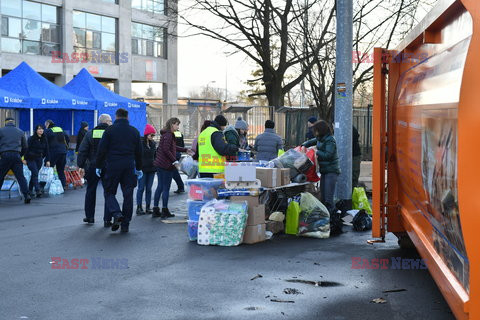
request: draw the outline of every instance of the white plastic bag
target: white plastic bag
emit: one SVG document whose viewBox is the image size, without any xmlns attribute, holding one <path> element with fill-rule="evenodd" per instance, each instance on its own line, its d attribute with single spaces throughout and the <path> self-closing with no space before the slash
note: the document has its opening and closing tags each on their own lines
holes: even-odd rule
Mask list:
<svg viewBox="0 0 480 320">
<path fill-rule="evenodd" d="M 48 185 L 53 181 L 55 177 L 54 175 L 54 171 L 52 167 L 45 167 L 45 166 L 40 169 L 38 177 L 39 182 L 43 182 Z"/>
<path fill-rule="evenodd" d="M 54 179 L 56 180 L 51 181 L 49 189 L 49 195 L 56 195 L 63 194 L 64 192 L 64 191 L 61 181 L 58 179 Z"/>
<path fill-rule="evenodd" d="M 31 177 L 31 172 L 28 167 L 27 165 L 23 165 L 23 173 L 27 183 L 27 185 L 29 184 Z"/>
<path fill-rule="evenodd" d="M 198 162 L 194 161 L 192 157 L 190 156 L 186 156 L 181 158 L 180 163 L 180 171 L 181 171 L 187 175 L 189 179 L 196 177 L 198 170 Z"/>
</svg>

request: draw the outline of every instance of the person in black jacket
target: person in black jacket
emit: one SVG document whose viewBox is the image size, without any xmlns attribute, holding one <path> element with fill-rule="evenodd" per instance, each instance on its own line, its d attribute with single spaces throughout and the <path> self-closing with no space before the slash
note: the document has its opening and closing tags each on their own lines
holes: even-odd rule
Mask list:
<svg viewBox="0 0 480 320">
<path fill-rule="evenodd" d="M 112 122 L 110 115 L 106 114 L 101 114 L 98 120 L 98 126 L 97 126 L 86 134 L 79 148 L 77 159 L 77 165 L 83 170 L 85 170 L 85 177 L 88 182 L 86 191 L 84 208 L 86 217 L 82 220 L 87 223 L 94 223 L 94 219 L 96 202 L 96 191 L 99 181 L 104 179 L 96 175 L 96 160 L 98 148 L 98 145 L 105 131 Z M 111 221 L 112 217 L 108 215 L 106 204 L 105 202 L 104 211 L 104 227 L 109 227 L 112 225 Z"/>
<path fill-rule="evenodd" d="M 316 137 L 315 136 L 312 129 L 313 125 L 317 122 L 317 118 L 313 116 L 309 118 L 307 122 L 307 128 L 306 139 L 307 141 L 312 139 Z"/>
<path fill-rule="evenodd" d="M 70 141 L 68 135 L 65 134 L 62 128 L 58 126 L 51 120 L 47 120 L 45 123 L 45 128 L 47 128 L 44 133 L 47 138 L 48 142 L 49 150 L 49 159 L 52 167 L 54 166 L 56 167 L 58 176 L 65 190 L 67 190 L 66 178 L 64 172 L 66 164 L 66 156 L 68 148 L 69 142 Z"/>
<path fill-rule="evenodd" d="M 27 152 L 27 143 L 23 131 L 15 127 L 15 123 L 14 119 L 9 117 L 5 121 L 5 127 L 0 128 L 0 187 L 2 186 L 5 176 L 10 169 L 12 170 L 19 185 L 21 191 L 24 196 L 24 200 L 25 204 L 29 204 L 31 200 L 26 180 L 23 173 L 23 167 L 21 157 Z"/>
<path fill-rule="evenodd" d="M 357 187 L 359 179 L 361 167 L 361 163 L 362 155 L 360 146 L 359 141 L 360 136 L 356 127 L 354 126 L 353 125 L 352 132 L 352 136 L 353 134 L 352 141 L 352 188 Z"/>
<path fill-rule="evenodd" d="M 155 158 L 156 148 L 156 144 L 154 140 L 153 140 L 156 134 L 155 128 L 151 125 L 147 124 L 144 131 L 144 136 L 142 139 L 142 152 L 143 156 L 142 161 L 142 165 L 143 177 L 138 181 L 137 196 L 137 208 L 136 213 L 137 215 L 152 214 L 153 212 L 150 206 L 151 202 L 152 188 L 155 176 L 157 170 L 153 164 Z M 146 208 L 144 212 L 142 205 L 142 200 L 144 191 L 145 192 L 145 196 Z"/>
<path fill-rule="evenodd" d="M 75 151 L 76 152 L 78 153 L 80 146 L 85 136 L 89 129 L 89 126 L 87 122 L 83 121 L 81 123 L 81 127 L 78 132 L 77 135 L 77 137 Z"/>
<path fill-rule="evenodd" d="M 141 179 L 143 175 L 142 168 L 142 149 L 139 131 L 128 123 L 128 111 L 120 107 L 116 112 L 116 119 L 113 125 L 106 129 L 100 142 L 98 148 L 96 167 L 96 174 L 100 177 L 104 167 L 105 168 L 104 185 L 104 189 L 108 214 L 114 217 L 114 222 L 112 226 L 112 231 L 118 230 L 121 223 L 121 232 L 129 232 L 129 225 L 133 211 L 133 193 L 137 183 L 137 178 Z M 123 197 L 123 204 L 121 209 L 115 196 L 119 185 L 121 186 Z"/>
<path fill-rule="evenodd" d="M 28 140 L 28 150 L 24 158 L 31 173 L 31 177 L 29 185 L 29 190 L 30 194 L 33 194 L 33 189 L 35 188 L 37 198 L 42 197 L 42 191 L 39 184 L 38 179 L 39 170 L 41 169 L 43 161 L 45 161 L 45 166 L 48 167 L 50 166 L 48 142 L 44 134 L 44 127 L 40 124 L 35 127 L 35 132 Z"/>
</svg>

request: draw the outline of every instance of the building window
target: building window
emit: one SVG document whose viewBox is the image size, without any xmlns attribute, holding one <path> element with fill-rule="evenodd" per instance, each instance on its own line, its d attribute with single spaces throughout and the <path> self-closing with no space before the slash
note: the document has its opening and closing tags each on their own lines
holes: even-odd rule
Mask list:
<svg viewBox="0 0 480 320">
<path fill-rule="evenodd" d="M 165 0 L 132 0 L 132 8 L 133 8 L 154 13 L 159 14 L 166 14 L 166 7 L 167 1 Z"/>
<path fill-rule="evenodd" d="M 118 62 L 116 44 L 117 35 L 116 28 L 116 20 L 115 18 L 77 11 L 73 11 L 73 41 L 74 51 L 80 54 L 81 58 L 94 62 L 115 64 Z"/>
<path fill-rule="evenodd" d="M 21 53 L 39 55 L 52 55 L 52 52 L 60 50 L 60 36 L 61 28 L 58 22 L 58 8 L 54 6 L 45 4 L 22 0 L 1 0 L 2 23 L 1 34 L 1 46 L 3 52 Z"/>
<path fill-rule="evenodd" d="M 144 24 L 132 23 L 132 54 L 162 58 L 166 58 L 166 28 L 152 26 Z"/>
</svg>

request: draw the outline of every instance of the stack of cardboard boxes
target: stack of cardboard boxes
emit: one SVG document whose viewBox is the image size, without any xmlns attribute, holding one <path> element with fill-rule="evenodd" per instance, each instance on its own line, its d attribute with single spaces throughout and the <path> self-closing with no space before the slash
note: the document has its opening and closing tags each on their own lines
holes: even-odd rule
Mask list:
<svg viewBox="0 0 480 320">
<path fill-rule="evenodd" d="M 248 212 L 247 225 L 243 239 L 243 243 L 252 244 L 265 241 L 266 224 L 265 223 L 265 205 L 260 203 L 260 198 L 257 196 L 232 196 L 230 200 L 236 202 L 243 201 L 247 201 L 248 205 Z"/>
<path fill-rule="evenodd" d="M 290 184 L 290 168 L 280 168 L 282 169 L 275 168 L 271 168 L 257 167 L 256 170 L 256 178 L 260 180 L 262 187 L 269 188 L 274 188 Z"/>
</svg>

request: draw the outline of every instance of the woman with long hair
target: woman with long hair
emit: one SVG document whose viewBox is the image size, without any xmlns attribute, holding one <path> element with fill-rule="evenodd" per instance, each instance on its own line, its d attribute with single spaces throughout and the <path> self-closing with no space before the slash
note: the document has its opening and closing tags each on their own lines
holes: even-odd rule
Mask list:
<svg viewBox="0 0 480 320">
<path fill-rule="evenodd" d="M 35 128 L 35 132 L 28 140 L 28 150 L 24 158 L 31 173 L 31 177 L 29 185 L 29 191 L 32 195 L 34 187 L 36 192 L 36 198 L 41 197 L 42 193 L 38 179 L 38 175 L 44 160 L 45 162 L 45 166 L 50 167 L 48 141 L 44 134 L 44 127 L 39 124 Z"/>
<path fill-rule="evenodd" d="M 174 170 L 177 170 L 176 166 L 178 162 L 176 158 L 176 152 L 187 152 L 191 153 L 191 150 L 177 146 L 174 132 L 178 130 L 181 121 L 177 118 L 170 118 L 166 123 L 165 127 L 160 132 L 161 136 L 155 159 L 154 164 L 157 169 L 157 174 L 158 182 L 154 197 L 154 204 L 152 217 L 158 217 L 165 218 L 174 217 L 175 215 L 171 213 L 168 208 L 169 193 L 171 184 L 173 178 Z M 162 208 L 160 212 L 159 203 L 160 197 L 162 197 Z"/>
<path fill-rule="evenodd" d="M 316 154 L 318 158 L 321 176 L 320 187 L 322 201 L 331 214 L 335 208 L 334 196 L 337 180 L 340 173 L 336 142 L 330 125 L 325 120 L 318 120 L 312 127 L 312 131 L 315 137 L 314 138 L 303 143 L 304 148 L 316 145 L 317 149 Z"/>
</svg>

